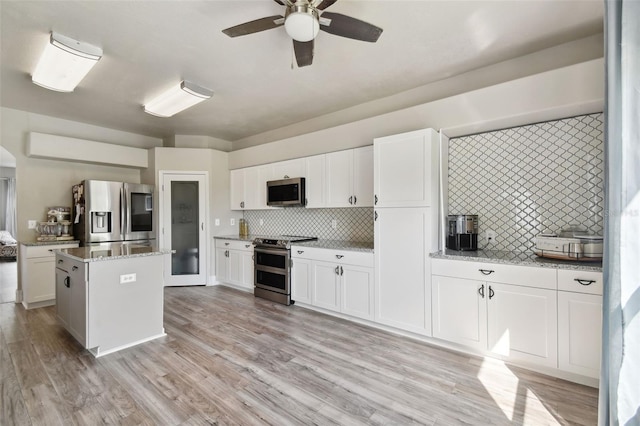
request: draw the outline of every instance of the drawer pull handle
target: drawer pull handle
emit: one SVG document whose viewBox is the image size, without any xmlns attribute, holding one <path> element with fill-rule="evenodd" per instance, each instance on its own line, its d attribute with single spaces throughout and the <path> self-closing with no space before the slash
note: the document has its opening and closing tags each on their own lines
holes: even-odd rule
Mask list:
<svg viewBox="0 0 640 426">
<path fill-rule="evenodd" d="M 230 243 L 226 242 L 225 245 L 225 246 L 229 246 Z"/>
<path fill-rule="evenodd" d="M 493 273 L 494 272 L 496 271 L 492 270 L 479 269 L 480 272 L 484 275 L 489 275 Z"/>
<path fill-rule="evenodd" d="M 60 259 L 56 262 L 59 264 L 63 263 L 63 261 L 64 260 Z"/>
<path fill-rule="evenodd" d="M 53 249 L 48 249 L 49 252 L 53 253 Z"/>
<path fill-rule="evenodd" d="M 581 285 L 586 286 L 590 285 L 596 282 L 595 280 L 588 280 L 576 278 L 573 280 L 576 281 L 581 284 Z"/>
<path fill-rule="evenodd" d="M 247 244 L 246 246 L 245 244 L 245 248 L 247 248 L 251 247 L 251 244 Z"/>
<path fill-rule="evenodd" d="M 297 250 L 298 255 L 299 254 L 303 254 L 305 252 L 302 250 Z"/>
<path fill-rule="evenodd" d="M 336 255 L 337 260 L 338 259 L 341 259 L 345 256 L 343 255 Z"/>
<path fill-rule="evenodd" d="M 72 269 L 72 271 L 75 271 L 79 268 L 77 266 L 73 266 Z"/>
<path fill-rule="evenodd" d="M 484 284 L 482 284 L 480 288 L 479 287 L 478 292 L 483 299 L 485 297 L 484 292 Z"/>
</svg>

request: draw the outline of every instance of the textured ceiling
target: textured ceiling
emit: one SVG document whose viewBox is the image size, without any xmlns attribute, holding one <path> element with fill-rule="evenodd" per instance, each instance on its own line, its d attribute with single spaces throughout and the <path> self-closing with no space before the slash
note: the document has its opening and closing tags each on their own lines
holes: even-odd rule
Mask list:
<svg viewBox="0 0 640 426">
<path fill-rule="evenodd" d="M 322 32 L 316 37 L 314 65 L 303 68 L 292 67 L 293 55 L 291 41 L 282 27 L 238 38 L 228 38 L 220 30 L 246 21 L 283 13 L 283 7 L 271 0 L 248 1 L 0 1 L 1 27 L 1 106 L 157 137 L 169 137 L 173 135 L 205 135 L 229 141 L 236 141 L 419 87 L 469 71 L 602 32 L 603 2 L 598 0 L 470 1 L 339 1 L 328 9 L 372 23 L 385 30 L 376 44 L 351 40 Z M 104 56 L 73 93 L 57 93 L 31 84 L 30 77 L 51 30 L 102 47 Z M 212 99 L 170 118 L 158 118 L 144 113 L 141 105 L 183 78 L 215 91 Z"/>
</svg>

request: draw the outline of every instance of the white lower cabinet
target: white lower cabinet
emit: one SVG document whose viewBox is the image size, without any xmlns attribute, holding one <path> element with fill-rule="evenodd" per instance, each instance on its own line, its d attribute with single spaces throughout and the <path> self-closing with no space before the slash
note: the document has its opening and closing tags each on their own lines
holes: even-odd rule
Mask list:
<svg viewBox="0 0 640 426">
<path fill-rule="evenodd" d="M 555 270 L 547 268 L 523 267 L 450 260 L 432 259 L 432 304 L 434 337 L 464 345 L 478 350 L 492 352 L 506 358 L 553 368 L 557 368 L 557 311 Z M 507 279 L 514 280 L 513 284 L 498 283 L 491 281 L 494 277 L 502 281 Z"/>
<path fill-rule="evenodd" d="M 595 378 L 599 378 L 601 354 L 602 312 L 602 273 L 587 273 L 578 271 L 558 270 L 559 285 L 558 298 L 558 313 L 559 369 Z"/>
<path fill-rule="evenodd" d="M 243 241 L 216 239 L 216 280 L 222 283 L 248 290 L 253 290 L 254 286 L 254 247 L 251 242 Z"/>
<path fill-rule="evenodd" d="M 87 264 L 83 262 L 60 257 L 59 256 L 55 271 L 56 315 L 61 323 L 83 346 L 87 346 Z"/>
<path fill-rule="evenodd" d="M 374 306 L 373 281 L 373 253 L 300 247 L 292 247 L 293 266 L 292 271 L 292 299 L 298 302 L 364 319 L 373 319 Z"/>
</svg>

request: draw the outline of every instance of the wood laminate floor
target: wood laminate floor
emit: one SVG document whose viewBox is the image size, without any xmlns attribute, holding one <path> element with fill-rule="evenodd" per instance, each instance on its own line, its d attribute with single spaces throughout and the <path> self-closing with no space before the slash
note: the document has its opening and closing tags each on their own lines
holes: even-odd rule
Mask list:
<svg viewBox="0 0 640 426">
<path fill-rule="evenodd" d="M 506 365 L 450 351 L 298 307 L 278 305 L 226 287 L 182 287 L 165 289 L 165 337 L 97 359 L 81 348 L 55 320 L 55 306 L 26 311 L 20 304 L 0 304 L 0 425 L 104 424 L 145 425 L 267 424 L 280 425 L 345 425 L 368 424 L 393 425 L 423 424 L 428 425 L 542 425 L 569 424 L 596 425 L 597 412 L 597 390 Z"/>
</svg>

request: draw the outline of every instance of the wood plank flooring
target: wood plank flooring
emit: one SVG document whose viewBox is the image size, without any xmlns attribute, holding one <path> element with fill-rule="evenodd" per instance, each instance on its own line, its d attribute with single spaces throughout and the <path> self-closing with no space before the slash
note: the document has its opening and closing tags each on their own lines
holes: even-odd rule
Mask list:
<svg viewBox="0 0 640 426">
<path fill-rule="evenodd" d="M 435 425 L 595 425 L 597 421 L 597 390 L 488 360 L 458 353 L 297 307 L 278 305 L 226 287 L 182 287 L 165 289 L 165 327 L 167 336 L 95 360 L 55 320 L 55 306 L 26 311 L 21 305 L 0 304 L 0 425 L 93 425 L 97 424 L 150 425 L 195 425 L 218 424 L 243 425 L 358 425 L 405 425 L 412 424 Z"/>
</svg>

